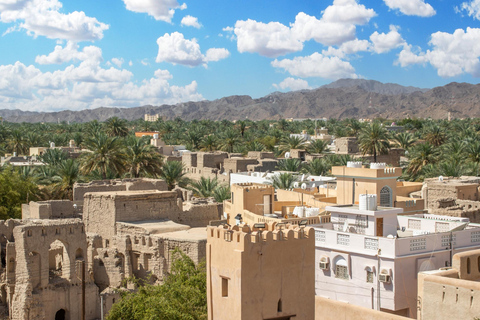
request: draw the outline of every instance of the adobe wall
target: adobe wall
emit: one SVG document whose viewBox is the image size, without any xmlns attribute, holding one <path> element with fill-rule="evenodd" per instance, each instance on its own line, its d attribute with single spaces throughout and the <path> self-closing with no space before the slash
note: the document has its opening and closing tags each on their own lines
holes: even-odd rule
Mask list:
<svg viewBox="0 0 480 320">
<path fill-rule="evenodd" d="M 354 154 L 359 152 L 359 148 L 358 144 L 357 139 L 356 137 L 342 137 L 340 138 L 336 138 L 335 141 L 335 153 L 344 154 Z"/>
<path fill-rule="evenodd" d="M 376 162 L 379 162 L 386 163 L 395 167 L 401 166 L 400 165 L 400 158 L 404 156 L 405 154 L 405 150 L 400 148 L 393 148 L 388 151 L 388 154 L 379 154 L 378 153 Z M 362 158 L 370 162 L 374 162 L 374 156 L 372 155 L 358 155 L 360 156 L 356 156 L 356 158 Z"/>
<path fill-rule="evenodd" d="M 163 191 L 169 190 L 165 181 L 159 179 L 155 179 L 139 178 L 141 179 L 105 180 L 92 181 L 88 183 L 75 183 L 73 193 L 73 201 L 84 201 L 84 195 L 89 192 L 99 192 L 122 191 L 156 190 Z"/>
<path fill-rule="evenodd" d="M 404 317 L 359 306 L 357 306 L 343 302 L 315 296 L 315 320 L 337 320 L 341 319 L 370 320 L 406 320 L 411 318 Z M 437 318 L 429 318 L 433 320 Z M 454 317 L 453 319 L 460 319 Z"/>
<path fill-rule="evenodd" d="M 253 151 L 249 151 L 247 155 L 248 158 L 253 158 L 258 160 L 263 159 L 275 159 L 275 155 L 274 152 Z"/>
<path fill-rule="evenodd" d="M 278 163 L 278 160 L 274 159 L 261 159 L 263 160 L 259 160 L 259 164 L 251 165 L 247 165 L 247 171 L 252 172 L 264 172 L 268 171 L 272 172 L 275 171 Z"/>
<path fill-rule="evenodd" d="M 257 159 L 249 158 L 230 158 L 224 160 L 224 164 L 223 166 L 225 171 L 234 173 L 241 172 L 246 172 L 247 170 L 247 166 L 252 165 L 257 165 L 258 163 Z"/>
<path fill-rule="evenodd" d="M 72 218 L 76 218 L 77 216 L 76 212 L 74 211 L 73 202 L 69 200 L 50 200 L 46 201 L 41 201 L 35 202 L 31 201 L 28 205 L 23 203 L 22 208 L 22 219 L 53 219 Z"/>
</svg>

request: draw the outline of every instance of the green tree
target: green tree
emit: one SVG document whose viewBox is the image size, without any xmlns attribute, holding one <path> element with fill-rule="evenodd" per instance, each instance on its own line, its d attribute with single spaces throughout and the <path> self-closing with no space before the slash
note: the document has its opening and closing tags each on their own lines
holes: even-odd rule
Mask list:
<svg viewBox="0 0 480 320">
<path fill-rule="evenodd" d="M 217 148 L 217 140 L 214 135 L 211 134 L 204 137 L 203 137 L 199 145 L 201 151 L 215 151 Z"/>
<path fill-rule="evenodd" d="M 310 162 L 305 165 L 304 166 L 302 171 L 304 171 L 312 175 L 319 176 L 323 176 L 328 174 L 331 169 L 331 166 L 326 160 L 322 159 L 315 158 Z"/>
<path fill-rule="evenodd" d="M 38 157 L 40 161 L 47 165 L 52 166 L 56 166 L 62 162 L 68 159 L 68 154 L 64 151 L 60 149 L 46 149 L 43 154 Z"/>
<path fill-rule="evenodd" d="M 410 151 L 408 155 L 409 161 L 407 172 L 414 177 L 419 174 L 426 165 L 435 163 L 438 159 L 439 153 L 439 149 L 436 149 L 434 146 L 427 142 L 427 143 L 420 144 L 413 147 Z"/>
<path fill-rule="evenodd" d="M 107 317 L 107 320 L 125 320 L 123 319 L 136 320 L 154 319 L 163 320 L 207 320 L 206 270 L 205 263 L 201 262 L 198 266 L 187 256 L 179 251 L 175 251 L 171 272 L 167 277 L 163 285 L 154 285 L 146 284 L 142 286 L 135 292 L 122 292 L 122 300 L 114 304 Z"/>
<path fill-rule="evenodd" d="M 311 154 L 320 154 L 329 152 L 328 143 L 327 141 L 316 139 L 317 140 L 312 140 L 308 146 L 307 145 L 306 151 Z"/>
<path fill-rule="evenodd" d="M 225 200 L 231 199 L 231 190 L 229 185 L 225 186 L 218 186 L 214 191 L 213 196 L 217 202 L 221 203 L 222 202 Z"/>
<path fill-rule="evenodd" d="M 80 168 L 78 162 L 73 159 L 67 159 L 58 164 L 56 170 L 56 175 L 52 179 L 54 183 L 53 188 L 53 194 L 56 199 L 66 199 L 73 200 L 73 186 L 76 181 L 81 181 Z"/>
<path fill-rule="evenodd" d="M 212 197 L 214 194 L 215 189 L 218 187 L 218 179 L 216 178 L 211 179 L 210 177 L 206 178 L 202 176 L 199 181 L 194 181 L 190 182 L 190 184 L 189 188 L 194 194 L 196 196 L 205 198 Z"/>
<path fill-rule="evenodd" d="M 125 156 L 123 147 L 120 140 L 116 137 L 109 137 L 103 133 L 99 133 L 87 139 L 84 144 L 89 151 L 82 154 L 81 161 L 81 168 L 84 173 L 88 174 L 95 170 L 99 170 L 103 180 L 107 178 L 106 170 L 111 170 L 116 173 L 120 174 L 124 171 L 125 163 Z"/>
<path fill-rule="evenodd" d="M 306 142 L 303 138 L 296 136 L 289 137 L 291 136 L 287 137 L 286 137 L 281 140 L 280 150 L 284 152 L 288 152 L 292 149 L 305 149 L 305 142 Z"/>
<path fill-rule="evenodd" d="M 284 173 L 276 174 L 268 178 L 271 181 L 267 182 L 272 185 L 275 189 L 289 189 L 293 188 L 294 183 L 298 181 L 298 176 L 288 172 Z"/>
<path fill-rule="evenodd" d="M 379 121 L 375 121 L 363 129 L 362 129 L 359 135 L 359 146 L 363 154 L 372 154 L 374 157 L 374 162 L 377 162 L 377 155 L 380 154 L 387 153 L 389 148 L 388 137 L 388 133 L 386 129 L 382 125 Z"/>
<path fill-rule="evenodd" d="M 183 163 L 180 161 L 168 161 L 163 164 L 160 176 L 167 184 L 169 190 L 172 190 L 177 183 L 181 186 L 185 186 L 188 182 L 188 180 L 185 176 L 184 167 Z"/>
<path fill-rule="evenodd" d="M 113 137 L 119 136 L 120 137 L 125 137 L 127 136 L 129 131 L 128 129 L 127 122 L 125 119 L 121 119 L 117 117 L 112 117 L 105 122 L 105 131 L 108 136 Z"/>
<path fill-rule="evenodd" d="M 128 176 L 137 178 L 150 175 L 155 177 L 161 173 L 162 158 L 157 148 L 150 144 L 148 139 L 140 138 L 142 139 L 132 136 L 127 138 L 125 142 L 126 145 L 125 150 L 125 169 Z"/>
<path fill-rule="evenodd" d="M 221 136 L 219 144 L 220 150 L 232 153 L 236 144 L 237 145 L 240 141 L 239 136 L 237 131 L 230 129 L 229 129 Z"/>
<path fill-rule="evenodd" d="M 407 150 L 414 145 L 414 144 L 417 140 L 414 136 L 414 135 L 408 132 L 403 132 L 396 134 L 393 138 L 394 142 L 395 140 L 395 145 L 406 150 Z"/>
<path fill-rule="evenodd" d="M 282 159 L 278 161 L 277 166 L 277 170 L 284 171 L 296 172 L 300 171 L 302 167 L 302 163 L 300 159 L 289 158 L 287 159 Z"/>
</svg>

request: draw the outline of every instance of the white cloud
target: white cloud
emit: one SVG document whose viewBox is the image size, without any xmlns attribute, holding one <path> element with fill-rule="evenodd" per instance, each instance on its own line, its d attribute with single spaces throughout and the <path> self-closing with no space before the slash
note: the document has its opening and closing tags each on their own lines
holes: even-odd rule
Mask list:
<svg viewBox="0 0 480 320">
<path fill-rule="evenodd" d="M 264 23 L 253 20 L 241 21 L 237 21 L 235 25 L 234 31 L 237 38 L 237 47 L 240 52 L 244 52 L 257 53 L 264 56 L 271 57 L 276 57 L 290 53 L 303 50 L 303 42 L 312 40 L 325 45 L 340 45 L 345 42 L 350 41 L 355 39 L 356 25 L 363 25 L 369 22 L 376 14 L 373 9 L 368 9 L 363 5 L 358 4 L 356 0 L 335 0 L 332 5 L 328 6 L 320 19 L 302 12 L 298 13 L 294 22 L 289 27 L 277 22 Z M 223 31 L 230 31 L 227 26 Z"/>
<path fill-rule="evenodd" d="M 144 59 L 142 59 L 141 62 L 142 65 L 147 66 L 149 65 L 148 59 L 146 58 Z"/>
<path fill-rule="evenodd" d="M 383 33 L 379 33 L 376 31 L 369 37 L 373 45 L 373 51 L 379 54 L 388 52 L 393 49 L 401 46 L 405 44 L 405 41 L 397 30 L 397 26 L 391 25 L 390 30 L 387 34 Z"/>
<path fill-rule="evenodd" d="M 470 0 L 472 1 L 463 2 L 460 6 L 460 8 L 456 8 L 458 11 L 463 10 L 465 10 L 469 16 L 470 16 L 478 20 L 480 20 L 480 0 Z"/>
<path fill-rule="evenodd" d="M 119 68 L 121 68 L 122 64 L 124 63 L 124 59 L 122 58 L 113 58 L 112 57 L 111 62 Z"/>
<path fill-rule="evenodd" d="M 335 80 L 342 78 L 358 78 L 352 65 L 348 62 L 344 61 L 337 57 L 328 57 L 316 52 L 311 55 L 304 57 L 296 57 L 292 59 L 275 60 L 271 63 L 273 67 L 281 68 L 290 73 L 291 75 L 304 78 L 305 77 L 318 77 Z"/>
<path fill-rule="evenodd" d="M 95 46 L 90 46 L 84 47 L 82 51 L 78 51 L 79 47 L 77 43 L 70 41 L 69 40 L 64 48 L 60 45 L 55 46 L 54 51 L 47 55 L 36 56 L 35 61 L 40 64 L 60 64 L 65 63 L 71 61 L 83 61 L 87 60 L 102 61 L 102 50 Z"/>
<path fill-rule="evenodd" d="M 366 51 L 370 50 L 371 46 L 370 42 L 367 40 L 362 40 L 357 39 L 343 43 L 339 48 L 330 47 L 326 50 L 322 51 L 322 54 L 326 56 L 334 56 L 338 57 L 342 59 L 346 57 L 346 55 L 353 54 L 359 52 Z"/>
<path fill-rule="evenodd" d="M 289 89 L 292 91 L 294 91 L 306 89 L 310 89 L 311 87 L 309 86 L 307 81 L 302 79 L 297 79 L 289 77 L 285 79 L 280 83 L 278 84 L 273 84 L 274 87 L 278 89 L 284 90 Z"/>
<path fill-rule="evenodd" d="M 219 48 L 208 49 L 206 57 L 202 53 L 200 47 L 196 39 L 189 40 L 184 38 L 183 34 L 178 32 L 174 32 L 170 34 L 166 33 L 164 36 L 157 38 L 157 43 L 159 48 L 157 57 L 156 58 L 156 62 L 168 62 L 174 64 L 179 64 L 194 67 L 201 65 L 205 65 L 211 61 L 217 61 L 225 58 L 229 56 L 229 53 L 227 49 Z"/>
<path fill-rule="evenodd" d="M 428 62 L 436 69 L 439 76 L 444 77 L 453 77 L 467 73 L 475 77 L 480 77 L 480 29 L 476 28 L 467 28 L 465 32 L 463 29 L 458 29 L 452 34 L 444 32 L 437 32 L 432 35 L 429 44 L 434 49 L 428 50 L 424 53 L 421 52 L 417 54 L 413 53 L 410 46 L 405 46 L 399 56 L 397 63 L 404 67 L 409 65 Z"/>
<path fill-rule="evenodd" d="M 184 17 L 183 17 L 181 21 L 181 25 L 188 26 L 190 26 L 198 29 L 201 28 L 202 25 L 198 22 L 198 18 L 188 15 Z"/>
<path fill-rule="evenodd" d="M 156 19 L 161 21 L 170 22 L 174 15 L 176 9 L 185 10 L 187 7 L 185 3 L 180 6 L 176 0 L 123 0 L 126 6 L 126 9 L 134 12 L 141 13 L 146 13 Z"/>
<path fill-rule="evenodd" d="M 130 60 L 128 64 L 130 67 L 133 66 L 133 62 Z"/>
<path fill-rule="evenodd" d="M 271 57 L 275 57 L 302 50 L 303 46 L 302 42 L 291 32 L 290 28 L 278 22 L 271 22 L 267 24 L 249 19 L 246 21 L 237 21 L 235 25 L 234 32 L 237 38 L 237 50 L 242 53 L 244 52 L 257 53 L 264 56 Z"/>
<path fill-rule="evenodd" d="M 76 110 L 101 107 L 130 107 L 149 104 L 153 105 L 170 104 L 186 101 L 197 101 L 203 99 L 202 95 L 197 92 L 197 82 L 193 81 L 185 86 L 172 86 L 167 81 L 173 77 L 167 70 L 156 70 L 154 76 L 138 84 L 131 81 L 133 75 L 130 71 L 113 68 L 105 69 L 101 68 L 99 62 L 90 60 L 85 60 L 77 68 L 72 65 L 62 70 L 44 73 L 32 65 L 27 66 L 18 61 L 12 65 L 0 65 L 0 108 L 45 111 L 51 111 L 67 109 Z"/>
<path fill-rule="evenodd" d="M 392 10 L 399 10 L 402 14 L 413 16 L 428 17 L 432 16 L 436 14 L 436 12 L 432 6 L 423 0 L 384 0 L 385 4 Z"/>
<path fill-rule="evenodd" d="M 35 37 L 42 36 L 53 39 L 63 39 L 75 41 L 91 41 L 103 38 L 103 32 L 109 28 L 108 25 L 100 22 L 95 18 L 86 16 L 84 12 L 75 11 L 71 13 L 65 14 L 60 12 L 62 5 L 58 0 L 26 0 L 20 1 L 4 0 L 0 0 L 0 21 L 6 23 L 12 23 L 19 22 L 16 26 L 9 28 L 6 33 L 22 29 L 26 30 L 28 34 Z"/>
<path fill-rule="evenodd" d="M 207 50 L 205 57 L 205 61 L 209 62 L 212 61 L 218 61 L 226 58 L 230 56 L 230 52 L 227 49 L 223 48 L 211 48 Z"/>
</svg>

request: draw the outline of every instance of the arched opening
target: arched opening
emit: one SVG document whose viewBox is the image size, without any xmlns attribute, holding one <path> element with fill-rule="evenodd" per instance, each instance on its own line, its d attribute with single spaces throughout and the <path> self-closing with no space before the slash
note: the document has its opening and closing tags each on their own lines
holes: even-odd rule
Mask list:
<svg viewBox="0 0 480 320">
<path fill-rule="evenodd" d="M 75 255 L 75 259 L 77 260 L 81 260 L 85 259 L 83 257 L 83 250 L 80 248 L 79 247 L 76 251 Z"/>
<path fill-rule="evenodd" d="M 64 320 L 66 319 L 65 315 L 66 317 L 66 311 L 63 309 L 61 309 L 57 311 L 55 315 L 55 320 Z"/>
<path fill-rule="evenodd" d="M 54 282 L 61 278 L 69 279 L 70 274 L 69 265 L 70 267 L 70 262 L 68 254 L 66 248 L 62 242 L 58 240 L 56 240 L 50 244 L 49 251 L 49 281 Z"/>
<path fill-rule="evenodd" d="M 392 191 L 390 187 L 386 186 L 385 186 L 381 189 L 380 194 L 380 206 L 391 207 L 392 205 Z"/>
<path fill-rule="evenodd" d="M 341 279 L 345 280 L 349 280 L 349 276 L 348 265 L 347 261 L 342 257 L 340 256 L 335 259 L 335 277 Z"/>
<path fill-rule="evenodd" d="M 277 312 L 282 312 L 282 302 L 280 298 L 277 305 Z"/>
</svg>

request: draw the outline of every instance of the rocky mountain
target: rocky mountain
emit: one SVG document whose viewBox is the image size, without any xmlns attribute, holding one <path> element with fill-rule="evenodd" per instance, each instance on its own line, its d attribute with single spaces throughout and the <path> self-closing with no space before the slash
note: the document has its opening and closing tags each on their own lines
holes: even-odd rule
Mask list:
<svg viewBox="0 0 480 320">
<path fill-rule="evenodd" d="M 170 119 L 179 117 L 185 120 L 202 119 L 222 120 L 249 119 L 255 120 L 289 118 L 368 118 L 381 117 L 393 119 L 409 117 L 444 119 L 450 111 L 453 118 L 480 117 L 480 84 L 452 83 L 445 86 L 428 89 L 401 86 L 397 84 L 384 84 L 377 81 L 358 79 L 343 79 L 316 89 L 284 93 L 276 92 L 255 100 L 249 96 L 231 96 L 211 101 L 187 102 L 174 105 L 146 106 L 131 108 L 102 108 L 77 111 L 43 112 L 28 112 L 17 110 L 0 110 L 0 116 L 7 121 L 16 122 L 55 122 L 59 121 L 84 122 L 95 120 L 103 121 L 115 116 L 131 120 L 143 118 L 145 113 L 161 114 Z"/>
</svg>

